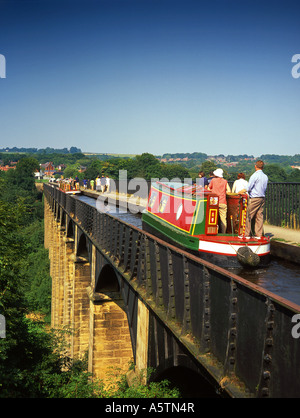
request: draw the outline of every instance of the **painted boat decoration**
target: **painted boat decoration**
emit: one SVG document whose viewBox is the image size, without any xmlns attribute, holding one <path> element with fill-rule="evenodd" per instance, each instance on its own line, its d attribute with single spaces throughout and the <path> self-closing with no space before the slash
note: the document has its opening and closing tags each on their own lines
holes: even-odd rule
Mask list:
<svg viewBox="0 0 300 418">
<path fill-rule="evenodd" d="M 190 185 L 181 183 L 161 182 L 151 183 L 147 207 L 143 213 L 142 218 L 143 229 L 148 232 L 191 253 L 196 254 L 207 261 L 225 268 L 248 267 L 263 267 L 269 263 L 270 255 L 270 241 L 268 237 L 244 239 L 244 234 L 248 194 L 241 195 L 233 193 L 227 195 L 227 229 L 225 234 L 218 234 L 219 204 L 219 199 L 217 195 L 197 185 Z"/>
<path fill-rule="evenodd" d="M 79 188 L 79 183 L 78 183 L 73 180 L 61 180 L 59 183 L 59 190 L 67 194 L 75 195 L 76 194 L 81 194 L 81 192 Z"/>
</svg>

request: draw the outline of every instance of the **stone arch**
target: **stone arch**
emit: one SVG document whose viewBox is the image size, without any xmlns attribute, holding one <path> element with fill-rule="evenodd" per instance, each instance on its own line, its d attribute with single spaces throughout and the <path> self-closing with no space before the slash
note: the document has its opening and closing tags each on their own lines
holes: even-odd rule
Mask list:
<svg viewBox="0 0 300 418">
<path fill-rule="evenodd" d="M 64 227 L 66 227 L 66 214 L 64 210 L 62 210 L 60 223 L 62 227 L 66 228 Z"/>
<path fill-rule="evenodd" d="M 104 262 L 104 258 L 101 257 L 102 261 L 100 271 L 98 270 L 96 275 L 95 288 L 91 302 L 90 309 L 91 313 L 90 318 L 90 342 L 89 369 L 95 377 L 102 379 L 105 383 L 109 378 L 109 373 L 112 367 L 126 373 L 129 367 L 129 364 L 134 358 L 126 305 L 122 296 L 118 277 L 116 272 L 112 266 Z"/>
<path fill-rule="evenodd" d="M 60 220 L 60 209 L 61 211 L 60 207 L 56 201 L 55 204 L 55 218 L 58 223 Z"/>
<path fill-rule="evenodd" d="M 108 264 L 106 264 L 102 269 L 97 280 L 96 285 L 95 291 L 98 292 L 104 293 L 109 292 L 120 292 L 120 287 L 118 279 L 116 274 L 113 268 Z"/>
<path fill-rule="evenodd" d="M 78 242 L 76 255 L 80 257 L 83 257 L 88 259 L 89 253 L 88 248 L 87 241 L 86 237 L 84 233 L 82 233 L 79 238 Z"/>
<path fill-rule="evenodd" d="M 71 219 L 69 219 L 67 223 L 67 238 L 73 238 L 74 240 L 75 236 L 73 223 Z"/>
</svg>

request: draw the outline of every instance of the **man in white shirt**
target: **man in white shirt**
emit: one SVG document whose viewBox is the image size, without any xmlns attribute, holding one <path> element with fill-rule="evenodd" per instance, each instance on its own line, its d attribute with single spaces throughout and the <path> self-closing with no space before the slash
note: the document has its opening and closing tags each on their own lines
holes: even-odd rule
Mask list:
<svg viewBox="0 0 300 418">
<path fill-rule="evenodd" d="M 96 181 L 96 190 L 99 191 L 101 190 L 101 181 L 99 177 L 100 176 L 97 176 Z"/>
</svg>

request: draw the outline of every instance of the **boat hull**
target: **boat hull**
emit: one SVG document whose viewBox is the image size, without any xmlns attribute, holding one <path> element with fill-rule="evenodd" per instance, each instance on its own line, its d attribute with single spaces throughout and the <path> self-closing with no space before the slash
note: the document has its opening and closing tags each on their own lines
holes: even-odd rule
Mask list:
<svg viewBox="0 0 300 418">
<path fill-rule="evenodd" d="M 270 262 L 270 244 L 268 240 L 260 242 L 256 240 L 249 242 L 245 240 L 233 239 L 229 237 L 198 237 L 178 232 L 171 227 L 153 217 L 147 213 L 144 213 L 142 219 L 142 226 L 145 231 L 179 248 L 199 257 L 204 260 L 221 267 L 227 269 L 254 268 L 265 268 Z M 259 263 L 253 267 L 246 263 L 243 263 L 237 253 L 238 249 L 246 246 L 259 255 Z"/>
<path fill-rule="evenodd" d="M 210 191 L 197 186 L 177 183 L 167 183 L 155 182 L 151 187 L 147 207 L 143 213 L 142 218 L 143 229 L 155 236 L 205 260 L 224 268 L 256 268 L 265 267 L 270 262 L 270 240 L 264 236 L 259 240 L 255 238 L 247 239 L 242 238 L 245 228 L 248 195 L 226 194 L 227 206 L 227 226 L 225 234 L 219 233 L 219 197 Z"/>
<path fill-rule="evenodd" d="M 72 191 L 66 191 L 59 189 L 66 194 L 71 195 L 79 195 L 83 193 L 80 191 L 70 190 Z"/>
</svg>

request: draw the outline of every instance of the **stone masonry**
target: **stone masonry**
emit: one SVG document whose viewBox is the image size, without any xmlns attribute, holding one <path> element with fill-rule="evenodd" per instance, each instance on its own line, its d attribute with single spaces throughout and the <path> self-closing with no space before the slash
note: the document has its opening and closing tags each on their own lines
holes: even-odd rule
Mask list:
<svg viewBox="0 0 300 418">
<path fill-rule="evenodd" d="M 55 216 L 48 203 L 45 200 L 45 247 L 49 250 L 50 266 L 50 273 L 52 280 L 51 328 L 67 330 L 65 337 L 68 347 L 67 351 L 71 358 L 81 358 L 88 352 L 88 370 L 92 373 L 94 378 L 100 378 L 107 382 L 109 370 L 127 372 L 130 361 L 134 360 L 128 323 L 123 301 L 120 296 L 113 297 L 102 294 L 98 295 L 97 299 L 93 297 L 95 286 L 95 254 L 96 250 L 93 246 L 93 254 L 91 263 L 86 259 L 76 256 L 77 248 L 76 242 L 77 233 L 75 224 L 75 237 L 66 237 L 66 229 Z"/>
</svg>

